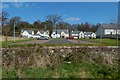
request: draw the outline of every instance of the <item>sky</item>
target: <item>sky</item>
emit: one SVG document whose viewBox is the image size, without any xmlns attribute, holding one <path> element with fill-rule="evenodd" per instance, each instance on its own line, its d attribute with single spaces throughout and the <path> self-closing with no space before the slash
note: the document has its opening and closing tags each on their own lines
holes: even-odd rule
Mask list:
<svg viewBox="0 0 120 80">
<path fill-rule="evenodd" d="M 116 2 L 2 2 L 2 11 L 5 11 L 9 13 L 9 18 L 11 18 L 15 16 L 17 16 L 21 17 L 22 20 L 25 21 L 32 23 L 33 23 L 38 20 L 42 21 L 42 22 L 46 20 L 46 18 L 45 17 L 52 14 L 58 14 L 62 16 L 63 21 L 73 24 L 79 24 L 83 22 L 88 22 L 92 24 L 103 23 L 109 23 L 117 19 L 118 15 L 118 3 Z"/>
</svg>

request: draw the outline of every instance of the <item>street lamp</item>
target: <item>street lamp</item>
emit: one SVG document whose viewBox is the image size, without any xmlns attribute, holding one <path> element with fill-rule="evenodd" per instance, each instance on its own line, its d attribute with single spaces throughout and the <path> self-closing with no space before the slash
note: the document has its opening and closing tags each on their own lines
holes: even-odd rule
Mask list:
<svg viewBox="0 0 120 80">
<path fill-rule="evenodd" d="M 12 43 L 15 43 L 15 32 L 16 22 L 14 22 L 14 42 Z"/>
</svg>

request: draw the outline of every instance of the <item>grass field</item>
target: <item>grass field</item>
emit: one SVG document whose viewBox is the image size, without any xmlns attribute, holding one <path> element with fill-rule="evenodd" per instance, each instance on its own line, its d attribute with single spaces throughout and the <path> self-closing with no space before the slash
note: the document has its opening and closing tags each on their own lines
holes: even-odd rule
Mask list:
<svg viewBox="0 0 120 80">
<path fill-rule="evenodd" d="M 4 46 L 2 47 L 6 46 L 10 46 L 9 45 L 13 46 L 14 45 L 13 41 L 14 43 L 14 37 L 10 37 L 9 35 L 7 40 L 8 40 L 6 43 L 5 36 L 0 36 L 0 46 Z M 32 40 L 34 40 L 30 38 L 26 38 L 16 37 L 15 40 L 16 43 L 21 42 L 23 42 Z"/>
<path fill-rule="evenodd" d="M 120 43 L 120 40 L 118 40 L 118 43 L 116 39 L 103 38 L 102 40 L 98 39 L 76 39 L 78 40 L 82 40 L 87 41 L 94 42 L 106 45 L 107 46 L 117 46 L 118 45 L 119 47 Z"/>
</svg>

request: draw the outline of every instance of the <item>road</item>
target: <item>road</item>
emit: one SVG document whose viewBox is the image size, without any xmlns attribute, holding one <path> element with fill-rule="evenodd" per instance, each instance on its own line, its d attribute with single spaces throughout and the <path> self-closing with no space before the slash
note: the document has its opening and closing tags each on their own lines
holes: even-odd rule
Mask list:
<svg viewBox="0 0 120 80">
<path fill-rule="evenodd" d="M 53 39 L 49 41 L 44 43 L 45 44 L 74 44 L 74 43 L 65 39 Z"/>
</svg>

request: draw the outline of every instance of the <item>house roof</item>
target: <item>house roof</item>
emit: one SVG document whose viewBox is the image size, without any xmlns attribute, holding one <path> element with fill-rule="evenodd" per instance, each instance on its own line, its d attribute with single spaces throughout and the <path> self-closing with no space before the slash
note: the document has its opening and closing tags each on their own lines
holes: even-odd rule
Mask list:
<svg viewBox="0 0 120 80">
<path fill-rule="evenodd" d="M 80 31 L 72 31 L 71 34 L 79 34 Z"/>
<path fill-rule="evenodd" d="M 118 25 L 116 24 L 102 24 L 101 26 L 106 29 L 117 29 L 118 27 Z M 119 28 L 120 30 L 120 27 Z"/>
<path fill-rule="evenodd" d="M 69 33 L 68 30 L 61 29 L 55 30 L 57 29 L 53 30 L 53 32 L 57 32 L 55 33 L 60 34 L 61 32 L 65 32 L 67 35 Z"/>
<path fill-rule="evenodd" d="M 46 31 L 43 30 L 38 31 L 42 34 Z"/>
<path fill-rule="evenodd" d="M 33 30 L 23 30 L 23 32 L 26 31 L 30 34 L 32 34 Z"/>
<path fill-rule="evenodd" d="M 84 35 L 90 35 L 94 32 L 84 32 Z"/>
</svg>

